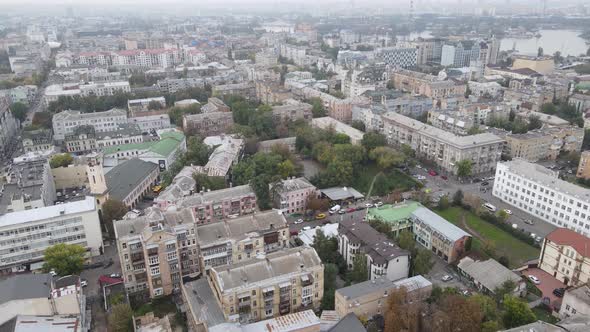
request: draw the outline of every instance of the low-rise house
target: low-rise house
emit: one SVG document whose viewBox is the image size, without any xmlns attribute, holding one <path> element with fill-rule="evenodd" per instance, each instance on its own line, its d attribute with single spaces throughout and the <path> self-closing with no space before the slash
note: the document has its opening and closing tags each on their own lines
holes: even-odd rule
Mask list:
<svg viewBox="0 0 590 332">
<path fill-rule="evenodd" d="M 137 125 L 143 133 L 152 133 L 162 129 L 166 129 L 172 127 L 169 115 L 166 110 L 155 110 L 153 111 L 146 111 L 136 114 L 128 118 L 128 123 Z"/>
<path fill-rule="evenodd" d="M 206 114 L 210 113 L 221 112 L 231 112 L 230 108 L 220 99 L 215 97 L 212 97 L 207 100 L 207 104 L 203 105 L 201 108 L 202 113 L 206 113 Z"/>
<path fill-rule="evenodd" d="M 238 216 L 250 214 L 257 211 L 256 196 L 252 188 L 248 185 L 239 186 L 218 190 L 197 193 L 182 199 L 176 203 L 170 202 L 159 202 L 162 208 L 172 205 L 179 207 L 192 209 L 198 224 L 203 224 L 215 222 L 234 216 Z"/>
<path fill-rule="evenodd" d="M 383 234 L 372 228 L 368 223 L 354 220 L 341 220 L 339 224 L 338 233 L 338 240 L 339 252 L 346 262 L 349 269 L 353 267 L 354 261 L 358 255 L 363 255 L 366 260 L 367 270 L 367 274 L 370 280 L 374 280 L 381 277 L 385 277 L 390 280 L 397 280 L 405 278 L 409 275 L 409 271 L 410 253 L 400 248 L 390 240 Z"/>
<path fill-rule="evenodd" d="M 213 136 L 229 133 L 234 124 L 232 112 L 213 112 L 211 113 L 191 114 L 183 116 L 183 123 L 182 125 L 185 132 L 189 134 L 198 135 L 202 137 Z"/>
<path fill-rule="evenodd" d="M 269 184 L 269 189 L 273 198 L 273 205 L 276 209 L 280 209 L 284 213 L 292 214 L 293 213 L 304 213 L 306 210 L 308 202 L 310 198 L 319 198 L 319 193 L 316 187 L 311 184 L 306 178 L 302 177 L 298 178 L 292 178 L 278 181 L 277 183 Z"/>
<path fill-rule="evenodd" d="M 406 289 L 407 293 L 408 301 L 415 302 L 425 301 L 431 294 L 433 286 L 432 283 L 422 276 L 418 275 L 413 277 L 394 281 L 389 280 L 383 277 L 375 280 L 366 281 L 335 290 L 335 310 L 340 317 L 344 317 L 350 313 L 353 313 L 358 316 L 370 318 L 376 315 L 383 315 L 387 310 L 387 303 L 388 295 L 393 291 L 402 287 Z"/>
<path fill-rule="evenodd" d="M 144 196 L 150 193 L 152 187 L 157 182 L 159 175 L 159 170 L 158 165 L 138 159 L 131 159 L 116 166 L 107 172 L 104 176 L 106 182 L 107 190 L 106 195 L 111 199 L 117 200 L 124 203 L 128 208 L 134 208 Z"/>
<path fill-rule="evenodd" d="M 461 259 L 458 264 L 457 267 L 460 273 L 468 278 L 470 282 L 474 284 L 477 289 L 487 294 L 495 294 L 496 289 L 501 288 L 506 281 L 511 281 L 516 285 L 512 292 L 512 295 L 521 297 L 526 295 L 526 282 L 517 274 L 504 266 L 492 258 L 484 261 L 479 261 L 468 256 Z"/>
<path fill-rule="evenodd" d="M 267 211 L 232 219 L 228 219 L 215 223 L 198 226 L 196 230 L 200 252 L 200 261 L 203 272 L 214 268 L 220 268 L 253 259 L 261 254 L 266 254 L 289 247 L 288 241 L 290 236 L 287 222 L 284 216 L 276 211 Z"/>
<path fill-rule="evenodd" d="M 257 147 L 259 152 L 267 153 L 272 152 L 274 147 L 285 147 L 289 152 L 294 153 L 296 150 L 296 137 L 285 137 L 287 138 L 282 138 L 271 140 L 262 141 L 258 143 Z"/>
<path fill-rule="evenodd" d="M 166 108 L 166 101 L 164 97 L 151 97 L 149 98 L 128 100 L 128 109 L 131 116 L 132 116 L 143 111 L 149 111 L 150 107 L 162 108 Z"/>
<path fill-rule="evenodd" d="M 385 223 L 389 225 L 394 236 L 398 236 L 403 231 L 412 231 L 412 219 L 411 217 L 413 212 L 422 206 L 420 203 L 412 201 L 405 201 L 397 204 L 388 204 L 378 207 L 368 209 L 366 217 L 368 221 L 377 220 Z"/>
<path fill-rule="evenodd" d="M 412 212 L 413 232 L 418 243 L 434 253 L 448 263 L 453 263 L 463 255 L 466 251 L 467 242 L 471 240 L 471 235 L 461 229 L 438 215 L 427 208 L 421 207 Z"/>
<path fill-rule="evenodd" d="M 334 204 L 338 204 L 358 201 L 364 198 L 364 195 L 363 195 L 355 189 L 351 187 L 332 187 L 330 188 L 320 189 L 321 197 L 329 199 L 330 203 Z"/>
<path fill-rule="evenodd" d="M 274 125 L 278 127 L 287 127 L 290 123 L 295 121 L 300 120 L 307 122 L 311 121 L 312 117 L 312 105 L 305 103 L 297 102 L 292 100 L 289 102 L 288 100 L 284 105 L 276 106 L 272 106 L 272 116 Z"/>
<path fill-rule="evenodd" d="M 349 136 L 352 144 L 360 144 L 364 136 L 363 132 L 339 121 L 330 117 L 312 118 L 312 126 L 322 129 L 332 129 L 339 133 Z"/>
<path fill-rule="evenodd" d="M 231 322 L 254 322 L 295 312 L 310 309 L 318 310 L 323 296 L 324 267 L 319 257 L 314 249 L 309 247 L 300 247 L 281 250 L 262 257 L 234 264 L 230 267 L 214 268 L 210 269 L 210 277 L 211 287 L 220 305 L 226 319 Z"/>
</svg>

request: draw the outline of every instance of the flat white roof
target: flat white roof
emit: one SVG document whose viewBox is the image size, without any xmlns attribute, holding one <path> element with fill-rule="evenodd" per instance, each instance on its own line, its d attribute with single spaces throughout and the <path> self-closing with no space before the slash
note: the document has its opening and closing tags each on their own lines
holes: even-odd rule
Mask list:
<svg viewBox="0 0 590 332">
<path fill-rule="evenodd" d="M 85 212 L 96 210 L 96 205 L 93 197 L 88 196 L 83 200 L 77 201 L 34 209 L 8 213 L 0 216 L 0 228 L 25 223 L 49 219 L 63 215 L 68 215 Z"/>
</svg>

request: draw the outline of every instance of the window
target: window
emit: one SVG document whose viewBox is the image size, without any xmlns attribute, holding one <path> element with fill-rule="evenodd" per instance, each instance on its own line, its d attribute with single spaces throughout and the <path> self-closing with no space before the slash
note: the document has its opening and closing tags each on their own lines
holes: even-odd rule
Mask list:
<svg viewBox="0 0 590 332">
<path fill-rule="evenodd" d="M 160 273 L 160 271 L 159 266 L 153 266 L 155 267 L 151 267 L 150 270 L 152 276 L 159 275 Z"/>
</svg>

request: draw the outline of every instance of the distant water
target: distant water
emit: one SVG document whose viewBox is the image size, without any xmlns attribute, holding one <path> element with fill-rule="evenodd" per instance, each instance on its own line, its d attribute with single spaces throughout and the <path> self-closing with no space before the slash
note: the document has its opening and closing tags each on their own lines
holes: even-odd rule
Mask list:
<svg viewBox="0 0 590 332">
<path fill-rule="evenodd" d="M 520 54 L 531 55 L 536 55 L 539 47 L 542 47 L 545 55 L 551 55 L 558 51 L 565 56 L 569 55 L 576 56 L 586 53 L 590 45 L 587 45 L 585 40 L 579 37 L 581 31 L 567 30 L 541 30 L 540 32 L 542 36 L 539 38 L 523 39 L 507 38 L 502 40 L 500 49 L 506 51 L 513 49 L 513 46 Z"/>
</svg>

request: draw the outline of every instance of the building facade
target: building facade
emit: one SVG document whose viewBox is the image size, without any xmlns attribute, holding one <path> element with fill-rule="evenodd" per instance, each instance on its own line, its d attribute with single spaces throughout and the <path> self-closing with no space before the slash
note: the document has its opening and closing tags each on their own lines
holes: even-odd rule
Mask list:
<svg viewBox="0 0 590 332">
<path fill-rule="evenodd" d="M 319 308 L 323 295 L 324 267 L 319 257 L 314 249 L 310 247 L 300 247 L 287 249 L 272 253 L 260 258 L 238 263 L 228 268 L 211 268 L 210 273 L 211 287 L 222 308 L 226 320 L 240 323 L 253 322 L 279 316 L 303 310 Z"/>
<path fill-rule="evenodd" d="M 79 111 L 66 110 L 56 114 L 52 117 L 52 122 L 54 137 L 55 140 L 63 140 L 66 135 L 74 133 L 77 127 L 85 125 L 89 125 L 94 127 L 96 132 L 108 132 L 116 130 L 121 125 L 127 123 L 127 111 L 120 109 L 112 109 L 108 111 L 89 113 L 82 113 Z"/>
<path fill-rule="evenodd" d="M 590 190 L 559 179 L 558 172 L 552 171 L 542 166 L 530 163 L 520 159 L 515 159 L 508 162 L 500 162 L 497 166 L 493 190 L 493 195 L 505 202 L 534 216 L 559 227 L 564 227 L 575 231 L 585 236 L 590 235 L 590 204 L 588 200 L 590 196 Z"/>
<path fill-rule="evenodd" d="M 273 204 L 275 208 L 279 209 L 285 213 L 289 214 L 296 213 L 303 213 L 306 211 L 308 202 L 312 198 L 319 198 L 319 192 L 316 187 L 311 184 L 306 178 L 301 177 L 299 178 L 293 178 L 279 181 L 277 185 L 270 184 L 270 190 L 273 192 L 274 198 Z"/>
<path fill-rule="evenodd" d="M 215 136 L 230 132 L 234 124 L 232 112 L 214 112 L 214 113 L 183 115 L 183 129 L 188 134 L 198 135 L 202 137 Z"/>
<path fill-rule="evenodd" d="M 115 221 L 114 226 L 118 252 L 126 290 L 131 294 L 136 294 L 141 297 L 155 298 L 161 296 L 168 295 L 180 288 L 183 276 L 196 277 L 200 272 L 198 254 L 198 246 L 196 240 L 196 228 L 193 216 L 189 209 L 165 213 L 155 208 L 148 208 L 144 216 L 133 219 Z"/>
<path fill-rule="evenodd" d="M 57 243 L 78 244 L 88 250 L 90 256 L 97 256 L 101 252 L 103 245 L 97 206 L 93 198 L 87 196 L 84 200 L 27 210 L 9 213 L 0 216 L 0 270 L 4 272 L 13 272 L 24 267 L 29 267 L 33 263 L 38 263 L 43 260 L 44 250 Z"/>
<path fill-rule="evenodd" d="M 543 270 L 568 286 L 578 286 L 586 283 L 590 281 L 590 253 L 587 252 L 587 248 L 590 247 L 590 239 L 584 236 L 566 228 L 558 228 L 546 236 L 543 242 L 538 264 L 539 268 Z"/>
<path fill-rule="evenodd" d="M 577 170 L 576 176 L 579 178 L 585 179 L 589 179 L 590 177 L 590 151 L 583 151 L 581 154 L 580 159 Z"/>
</svg>

